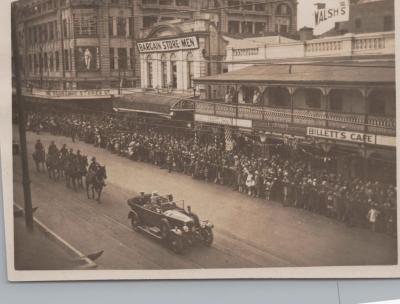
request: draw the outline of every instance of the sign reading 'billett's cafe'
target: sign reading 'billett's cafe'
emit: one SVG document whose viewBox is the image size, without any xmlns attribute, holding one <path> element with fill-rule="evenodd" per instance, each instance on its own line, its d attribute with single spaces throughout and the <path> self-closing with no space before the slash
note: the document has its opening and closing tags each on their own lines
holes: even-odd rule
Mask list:
<svg viewBox="0 0 400 304">
<path fill-rule="evenodd" d="M 137 46 L 140 53 L 164 52 L 173 51 L 185 50 L 198 49 L 199 47 L 198 40 L 196 36 L 192 36 L 188 37 L 183 37 L 171 39 L 166 39 L 153 41 L 141 42 L 137 42 Z"/>
</svg>

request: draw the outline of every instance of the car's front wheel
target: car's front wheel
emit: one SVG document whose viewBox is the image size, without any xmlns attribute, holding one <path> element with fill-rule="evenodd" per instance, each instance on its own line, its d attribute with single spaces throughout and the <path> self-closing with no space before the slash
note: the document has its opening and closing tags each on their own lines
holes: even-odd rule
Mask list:
<svg viewBox="0 0 400 304">
<path fill-rule="evenodd" d="M 136 231 L 138 231 L 140 224 L 140 220 L 137 214 L 136 213 L 132 213 L 131 218 L 131 224 L 132 228 Z"/>
<path fill-rule="evenodd" d="M 182 253 L 182 252 L 184 248 L 183 241 L 182 237 L 174 234 L 174 235 L 171 236 L 170 240 L 170 244 L 171 248 L 174 252 L 178 254 Z"/>
<path fill-rule="evenodd" d="M 160 226 L 161 239 L 165 241 L 169 238 L 170 232 L 170 228 L 168 220 L 164 218 L 164 219 L 161 220 L 161 228 Z"/>
<path fill-rule="evenodd" d="M 214 236 L 213 237 L 213 232 L 211 228 L 208 227 L 204 229 L 203 228 L 202 233 L 203 243 L 207 246 L 211 246 L 213 242 Z"/>
</svg>

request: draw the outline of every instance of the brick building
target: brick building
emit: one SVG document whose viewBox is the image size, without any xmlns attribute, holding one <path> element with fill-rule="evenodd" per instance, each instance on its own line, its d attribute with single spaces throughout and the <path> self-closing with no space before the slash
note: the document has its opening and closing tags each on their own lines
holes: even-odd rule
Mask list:
<svg viewBox="0 0 400 304">
<path fill-rule="evenodd" d="M 324 34 L 324 36 L 331 36 L 348 33 L 359 34 L 364 33 L 383 32 L 394 31 L 395 9 L 395 0 L 351 0 L 349 21 L 336 23 L 334 29 Z"/>
<path fill-rule="evenodd" d="M 157 23 L 178 19 L 182 21 L 193 20 L 194 14 L 200 10 L 208 11 L 216 16 L 217 31 L 234 35 L 258 35 L 279 32 L 287 34 L 295 33 L 297 25 L 297 10 L 296 1 L 285 1 L 279 2 L 266 0 L 263 4 L 244 1 L 144 0 L 19 0 L 17 22 L 24 84 L 29 87 L 51 90 L 90 90 L 140 86 L 140 57 L 136 49 L 136 42 L 142 30 L 153 26 Z"/>
</svg>

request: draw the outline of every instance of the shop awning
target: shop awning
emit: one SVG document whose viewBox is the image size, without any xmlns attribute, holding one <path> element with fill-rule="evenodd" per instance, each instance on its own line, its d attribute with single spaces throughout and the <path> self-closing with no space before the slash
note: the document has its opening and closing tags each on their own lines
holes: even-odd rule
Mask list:
<svg viewBox="0 0 400 304">
<path fill-rule="evenodd" d="M 355 64 L 350 65 L 308 64 L 283 64 L 261 65 L 256 65 L 227 73 L 199 78 L 195 79 L 195 83 L 199 84 L 232 83 L 322 83 L 373 84 L 395 84 L 395 70 L 394 66 L 380 66 L 370 63 L 364 66 Z"/>
<path fill-rule="evenodd" d="M 145 93 L 138 92 L 113 99 L 113 107 L 115 111 L 122 112 L 140 112 L 145 113 L 171 116 L 171 112 L 186 111 L 194 111 L 194 105 L 193 101 L 189 98 L 185 98 L 180 96 L 152 93 Z"/>
</svg>

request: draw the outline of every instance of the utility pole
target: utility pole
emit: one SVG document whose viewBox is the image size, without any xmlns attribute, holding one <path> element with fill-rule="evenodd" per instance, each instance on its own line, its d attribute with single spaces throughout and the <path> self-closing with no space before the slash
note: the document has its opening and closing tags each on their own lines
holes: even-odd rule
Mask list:
<svg viewBox="0 0 400 304">
<path fill-rule="evenodd" d="M 28 163 L 27 152 L 27 148 L 25 126 L 24 100 L 22 96 L 21 87 L 20 62 L 19 61 L 19 49 L 18 42 L 16 25 L 17 11 L 17 4 L 12 2 L 12 48 L 14 63 L 15 84 L 16 90 L 16 96 L 18 108 L 18 114 L 19 132 L 21 151 L 22 172 L 23 176 L 24 204 L 24 209 L 25 219 L 26 225 L 29 230 L 33 230 L 33 218 L 32 203 L 30 183 Z"/>
</svg>

